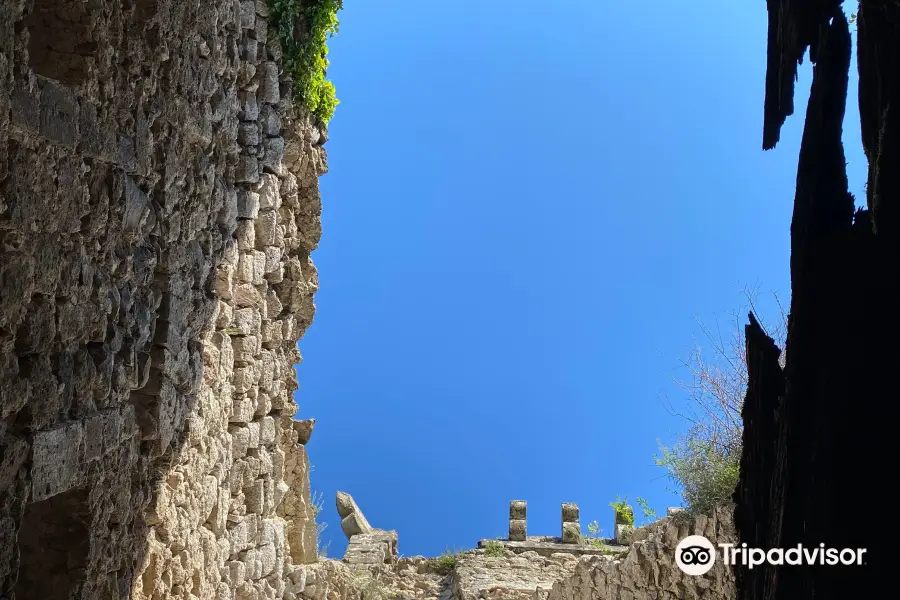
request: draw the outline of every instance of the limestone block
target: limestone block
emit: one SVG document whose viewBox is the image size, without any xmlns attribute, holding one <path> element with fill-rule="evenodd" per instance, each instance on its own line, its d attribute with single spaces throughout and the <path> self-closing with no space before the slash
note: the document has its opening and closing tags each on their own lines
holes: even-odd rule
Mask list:
<svg viewBox="0 0 900 600">
<path fill-rule="evenodd" d="M 241 0 L 240 5 L 240 24 L 242 29 L 247 29 L 251 30 L 255 28 L 256 22 L 256 6 L 254 0 Z"/>
<path fill-rule="evenodd" d="M 227 332 L 232 335 L 255 335 L 259 333 L 262 319 L 259 310 L 255 308 L 249 307 L 235 310 L 233 316 L 232 325 Z"/>
<path fill-rule="evenodd" d="M 397 555 L 397 543 L 398 537 L 396 531 L 373 530 L 369 533 L 362 533 L 355 535 L 351 538 L 342 561 L 355 566 L 365 566 L 380 567 L 387 563 L 391 563 Z"/>
<path fill-rule="evenodd" d="M 246 428 L 249 434 L 248 439 L 248 447 L 254 449 L 258 448 L 260 441 L 260 423 L 256 421 L 247 423 Z M 256 459 L 254 456 L 253 460 L 254 464 Z"/>
<path fill-rule="evenodd" d="M 579 509 L 577 504 L 572 503 L 563 503 L 561 507 L 562 535 L 562 543 L 579 543 L 581 540 L 581 535 L 579 517 Z"/>
<path fill-rule="evenodd" d="M 271 106 L 267 105 L 263 105 L 260 110 L 260 122 L 261 122 L 264 134 L 268 136 L 276 136 L 281 134 L 282 124 L 282 119 L 278 110 Z"/>
<path fill-rule="evenodd" d="M 509 522 L 509 535 L 508 537 L 510 541 L 526 541 L 527 531 L 526 520 L 522 519 L 511 519 Z"/>
<path fill-rule="evenodd" d="M 629 545 L 632 541 L 635 530 L 633 526 L 625 524 L 616 524 L 615 527 L 614 538 L 616 542 L 621 545 Z"/>
<path fill-rule="evenodd" d="M 254 401 L 245 396 L 239 396 L 234 399 L 232 405 L 232 411 L 229 420 L 232 423 L 247 423 L 251 421 L 253 417 L 255 406 Z"/>
<path fill-rule="evenodd" d="M 372 529 L 352 497 L 348 494 L 339 490 L 336 494 L 336 505 L 338 513 L 341 518 L 341 528 L 349 540 L 352 536 L 361 533 L 371 533 Z"/>
<path fill-rule="evenodd" d="M 273 210 L 269 210 L 260 212 L 259 216 L 254 222 L 256 233 L 256 247 L 260 250 L 264 250 L 266 246 L 272 246 L 276 245 L 278 225 L 277 220 L 277 213 Z"/>
<path fill-rule="evenodd" d="M 230 425 L 228 430 L 231 435 L 231 442 L 232 454 L 234 458 L 242 458 L 247 455 L 247 452 L 249 448 L 249 441 L 250 435 L 249 431 L 246 427 L 234 425 Z"/>
<path fill-rule="evenodd" d="M 253 267 L 253 276 L 252 283 L 257 286 L 264 285 L 266 282 L 265 278 L 267 258 L 266 253 L 263 251 L 254 250 L 253 255 L 254 266 Z"/>
<path fill-rule="evenodd" d="M 262 513 L 264 498 L 264 481 L 260 479 L 256 479 L 250 487 L 244 489 L 245 500 L 245 504 L 248 512 L 257 514 Z"/>
<path fill-rule="evenodd" d="M 259 309 L 264 306 L 264 301 L 257 288 L 249 283 L 242 283 L 233 287 L 233 297 L 235 306 L 239 308 L 254 308 Z"/>
<path fill-rule="evenodd" d="M 260 443 L 264 445 L 270 445 L 275 443 L 276 435 L 276 424 L 275 419 L 269 416 L 265 416 L 259 421 L 260 433 Z"/>
<path fill-rule="evenodd" d="M 238 143 L 243 146 L 255 146 L 260 144 L 259 125 L 254 122 L 243 122 L 239 125 L 238 134 Z M 252 217 L 243 217 L 246 218 L 254 218 Z"/>
<path fill-rule="evenodd" d="M 263 210 L 278 210 L 281 206 L 280 183 L 277 176 L 269 173 L 264 173 L 261 178 L 257 188 L 259 200 L 259 207 Z"/>
<path fill-rule="evenodd" d="M 298 436 L 298 443 L 302 445 L 308 444 L 314 429 L 316 423 L 316 419 L 308 419 L 304 420 L 292 421 L 292 427 Z"/>
<path fill-rule="evenodd" d="M 235 181 L 243 183 L 256 183 L 259 179 L 260 175 L 259 164 L 257 157 L 251 155 L 243 154 L 239 158 L 238 163 L 235 169 Z"/>
<path fill-rule="evenodd" d="M 258 102 L 265 104 L 276 105 L 280 100 L 278 73 L 278 66 L 273 62 L 265 62 L 260 64 L 258 70 L 260 85 L 258 91 Z"/>
<path fill-rule="evenodd" d="M 269 137 L 262 140 L 264 154 L 262 162 L 263 166 L 274 172 L 279 173 L 283 170 L 283 164 L 285 149 L 284 139 L 280 137 Z"/>
<path fill-rule="evenodd" d="M 243 190 L 239 190 L 237 194 L 238 218 L 243 219 L 254 219 L 258 216 L 260 208 L 260 194 L 251 191 Z"/>
<path fill-rule="evenodd" d="M 565 543 L 575 544 L 580 542 L 580 527 L 579 523 L 571 522 L 564 522 L 562 525 L 562 542 Z"/>
<path fill-rule="evenodd" d="M 508 539 L 512 541 L 525 541 L 527 534 L 527 501 L 515 500 L 510 502 L 509 509 L 509 532 Z"/>
<path fill-rule="evenodd" d="M 66 146 L 74 146 L 77 138 L 77 122 L 78 108 L 75 96 L 68 87 L 51 80 L 45 79 L 42 83 L 40 102 L 40 131 L 41 135 L 53 141 Z"/>
<path fill-rule="evenodd" d="M 82 422 L 72 422 L 49 430 L 36 433 L 34 437 L 33 448 L 32 487 L 31 501 L 35 502 L 46 499 L 68 490 L 77 483 L 80 469 L 79 459 L 81 455 L 80 448 L 84 438 L 84 431 Z"/>
<path fill-rule="evenodd" d="M 258 118 L 260 113 L 260 109 L 255 91 L 248 91 L 244 90 L 239 92 L 238 93 L 239 102 L 240 110 L 239 108 L 238 118 L 244 121 L 256 121 Z"/>
<path fill-rule="evenodd" d="M 282 263 L 283 249 L 276 246 L 270 246 L 265 248 L 264 252 L 265 260 L 265 265 L 264 270 L 266 274 L 272 273 L 276 271 L 281 267 Z"/>
<path fill-rule="evenodd" d="M 344 532 L 348 539 L 351 539 L 354 535 L 371 531 L 371 528 L 360 513 L 355 512 L 341 519 L 341 523 L 342 531 Z"/>
<path fill-rule="evenodd" d="M 238 221 L 236 232 L 236 237 L 238 249 L 243 252 L 255 250 L 255 228 L 252 220 L 246 219 L 242 219 Z"/>
</svg>

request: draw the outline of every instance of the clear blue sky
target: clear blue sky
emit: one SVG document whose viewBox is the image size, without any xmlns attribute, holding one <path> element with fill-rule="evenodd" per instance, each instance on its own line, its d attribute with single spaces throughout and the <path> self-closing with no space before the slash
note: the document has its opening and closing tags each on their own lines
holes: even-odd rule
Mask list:
<svg viewBox="0 0 900 600">
<path fill-rule="evenodd" d="M 428 0 L 388 0 L 345 3 L 339 35 L 331 41 L 331 75 L 341 100 L 330 129 L 328 174 L 322 179 L 324 236 L 313 257 L 320 274 L 316 320 L 301 343 L 299 417 L 319 420 L 309 446 L 313 489 L 324 494 L 329 556 L 341 557 L 346 545 L 333 502 L 336 489 L 353 494 L 374 527 L 398 530 L 400 553 L 434 555 L 506 533 L 509 500 L 529 501 L 529 534 L 558 535 L 560 502 L 579 502 L 583 524 L 596 518 L 611 533 L 611 501 L 618 495 L 647 497 L 658 510 L 679 503 L 653 459 L 658 438 L 668 442 L 685 427 L 660 404 L 661 394 L 679 400 L 671 380 L 699 331 L 695 318 L 710 322 L 742 307 L 742 289 L 754 285 L 789 298 L 789 227 L 801 127 L 812 71 L 804 64 L 798 85 L 797 108 L 776 151 L 761 152 L 766 36 L 766 4 L 747 0 L 616 2 L 604 0 Z M 861 195 L 865 172 L 857 122 L 850 120 L 845 134 L 853 191 Z M 848 109 L 857 111 L 854 91 Z"/>
</svg>

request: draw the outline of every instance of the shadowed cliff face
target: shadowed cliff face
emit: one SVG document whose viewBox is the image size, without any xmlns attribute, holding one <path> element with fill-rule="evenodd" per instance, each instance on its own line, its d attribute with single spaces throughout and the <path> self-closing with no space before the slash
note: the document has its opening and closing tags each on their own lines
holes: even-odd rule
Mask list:
<svg viewBox="0 0 900 600">
<path fill-rule="evenodd" d="M 807 48 L 815 69 L 800 153 L 791 235 L 792 298 L 784 370 L 777 364 L 780 351 L 752 316 L 746 330 L 749 382 L 744 411 L 744 452 L 736 494 L 735 522 L 741 541 L 756 547 L 826 546 L 868 549 L 865 566 L 794 566 L 736 569 L 738 599 L 875 598 L 888 583 L 891 535 L 872 525 L 867 508 L 888 494 L 890 446 L 896 414 L 896 376 L 900 362 L 900 282 L 898 278 L 898 231 L 900 115 L 892 104 L 900 100 L 900 2 L 862 0 L 858 14 L 859 103 L 863 145 L 870 164 L 866 209 L 854 212 L 853 197 L 849 194 L 841 139 L 851 55 L 851 35 L 839 2 L 832 0 L 769 0 L 769 42 L 763 147 L 775 148 L 782 124 L 793 111 L 794 83 L 798 62 Z"/>
</svg>

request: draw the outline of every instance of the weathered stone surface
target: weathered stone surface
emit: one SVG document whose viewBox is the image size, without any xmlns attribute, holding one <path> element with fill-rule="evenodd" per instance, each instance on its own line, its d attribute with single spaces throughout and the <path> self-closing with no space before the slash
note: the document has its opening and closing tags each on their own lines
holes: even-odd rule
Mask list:
<svg viewBox="0 0 900 600">
<path fill-rule="evenodd" d="M 617 599 L 623 598 L 669 600 L 688 598 L 702 598 L 712 600 L 729 600 L 735 597 L 735 583 L 732 571 L 719 558 L 711 571 L 703 576 L 686 575 L 675 563 L 675 548 L 680 541 L 689 535 L 702 535 L 714 544 L 736 541 L 736 535 L 729 510 L 721 510 L 711 517 L 703 516 L 693 519 L 684 513 L 666 517 L 646 527 L 647 533 L 640 536 L 642 540 L 631 545 L 626 553 L 613 561 L 607 556 L 588 556 L 581 558 L 572 574 L 557 581 L 547 593 L 536 592 L 533 600 L 573 600 L 591 597 Z"/>
<path fill-rule="evenodd" d="M 509 516 L 508 539 L 512 541 L 524 541 L 527 536 L 527 503 L 524 501 L 515 500 L 510 502 Z"/>
<path fill-rule="evenodd" d="M 362 514 L 358 512 L 354 512 L 341 519 L 341 526 L 342 530 L 349 540 L 355 535 L 368 533 L 372 530 Z"/>
<path fill-rule="evenodd" d="M 297 434 L 297 443 L 305 445 L 309 442 L 315 426 L 316 420 L 314 419 L 306 419 L 306 420 L 293 421 L 292 425 Z"/>
<path fill-rule="evenodd" d="M 337 511 L 341 519 L 341 526 L 342 530 L 349 540 L 357 534 L 369 534 L 373 532 L 373 528 L 369 524 L 352 497 L 348 494 L 339 490 L 336 494 L 336 503 Z"/>
<path fill-rule="evenodd" d="M 396 549 L 387 550 L 398 539 L 393 531 L 354 535 L 342 562 L 326 560 L 301 568 L 302 572 L 292 575 L 292 580 L 303 584 L 294 587 L 299 598 L 310 600 L 349 600 L 359 598 L 392 598 L 408 600 L 577 600 L 588 598 L 623 600 L 672 600 L 688 598 L 711 600 L 732 600 L 734 592 L 734 577 L 720 561 L 706 577 L 696 577 L 684 575 L 674 563 L 674 552 L 678 542 L 689 534 L 704 535 L 714 543 L 734 540 L 734 530 L 728 512 L 722 511 L 711 518 L 703 517 L 692 519 L 684 514 L 667 517 L 637 530 L 643 532 L 643 541 L 626 547 L 606 547 L 589 544 L 562 544 L 557 537 L 533 537 L 524 542 L 481 540 L 478 550 L 457 553 L 451 558 L 395 557 Z"/>
<path fill-rule="evenodd" d="M 128 598 L 132 600 L 281 600 L 298 588 L 296 562 L 316 561 L 317 532 L 309 497 L 308 466 L 302 444 L 309 440 L 312 420 L 293 426 L 296 344 L 312 320 L 317 279 L 308 254 L 321 227 L 318 177 L 326 171 L 324 150 L 308 141 L 318 136 L 306 115 L 281 94 L 276 36 L 268 36 L 266 2 L 94 2 L 34 0 L 1 7 L 0 84 L 0 538 L 0 598 Z M 292 190 L 291 204 L 282 201 L 281 190 Z M 281 163 L 288 146 L 291 164 Z"/>
<path fill-rule="evenodd" d="M 569 503 L 563 503 L 561 507 L 561 541 L 564 543 L 579 543 L 581 540 L 581 534 L 579 518 L 579 509 L 577 504 Z"/>
<path fill-rule="evenodd" d="M 346 550 L 343 560 L 355 569 L 362 568 L 382 570 L 385 564 L 389 564 L 396 558 L 398 537 L 396 531 L 390 531 L 372 530 L 372 533 L 360 533 L 352 536 Z"/>
<path fill-rule="evenodd" d="M 458 558 L 453 578 L 453 595 L 460 600 L 474 600 L 483 598 L 526 599 L 530 600 L 538 588 L 548 589 L 557 581 L 572 573 L 578 559 L 573 555 L 564 553 L 546 557 L 533 552 L 526 552 L 502 557 L 489 557 L 476 553 L 463 555 Z"/>
<path fill-rule="evenodd" d="M 523 519 L 511 519 L 509 522 L 509 528 L 508 539 L 511 541 L 525 541 L 527 536 L 527 522 Z"/>
</svg>

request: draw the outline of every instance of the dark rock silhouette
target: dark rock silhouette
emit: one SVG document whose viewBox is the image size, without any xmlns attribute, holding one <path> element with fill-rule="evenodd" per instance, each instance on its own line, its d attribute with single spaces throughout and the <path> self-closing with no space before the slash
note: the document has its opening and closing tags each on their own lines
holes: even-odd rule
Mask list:
<svg viewBox="0 0 900 600">
<path fill-rule="evenodd" d="M 900 2 L 862 0 L 858 14 L 859 103 L 863 146 L 870 165 L 865 210 L 854 211 L 854 199 L 849 193 L 841 138 L 848 84 L 852 37 L 838 0 L 769 0 L 769 37 L 763 149 L 775 148 L 783 122 L 792 114 L 796 68 L 808 47 L 814 75 L 800 153 L 791 235 L 792 296 L 784 370 L 778 364 L 780 351 L 752 315 L 746 330 L 749 383 L 744 409 L 744 444 L 740 480 L 735 491 L 735 523 L 741 541 L 752 547 L 866 548 L 864 565 L 735 567 L 739 600 L 878 598 L 887 587 L 894 542 L 882 523 L 874 524 L 870 506 L 889 497 L 900 349 L 900 282 L 897 278 L 900 120 L 900 72 Z"/>
</svg>

